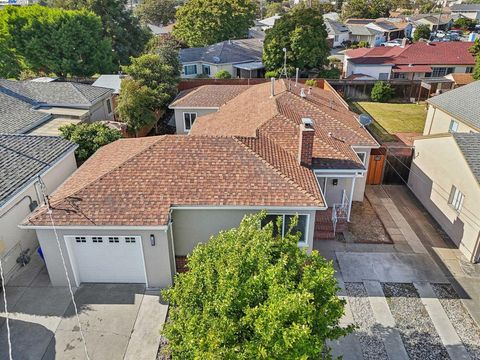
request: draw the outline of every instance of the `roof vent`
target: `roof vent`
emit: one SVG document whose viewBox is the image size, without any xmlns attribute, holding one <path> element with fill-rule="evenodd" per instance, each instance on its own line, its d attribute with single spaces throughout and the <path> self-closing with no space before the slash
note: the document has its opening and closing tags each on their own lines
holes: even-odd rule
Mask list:
<svg viewBox="0 0 480 360">
<path fill-rule="evenodd" d="M 369 115 L 365 114 L 361 114 L 359 117 L 359 121 L 362 126 L 364 127 L 370 125 L 372 123 L 372 119 Z"/>
<path fill-rule="evenodd" d="M 306 89 L 302 88 L 300 90 L 300 97 L 305 98 L 306 98 L 305 90 Z"/>
<path fill-rule="evenodd" d="M 220 58 L 217 56 L 213 56 L 212 58 L 214 63 L 220 63 Z"/>
<path fill-rule="evenodd" d="M 313 120 L 310 118 L 303 118 L 301 119 L 303 126 L 304 124 L 305 128 L 313 128 Z"/>
</svg>

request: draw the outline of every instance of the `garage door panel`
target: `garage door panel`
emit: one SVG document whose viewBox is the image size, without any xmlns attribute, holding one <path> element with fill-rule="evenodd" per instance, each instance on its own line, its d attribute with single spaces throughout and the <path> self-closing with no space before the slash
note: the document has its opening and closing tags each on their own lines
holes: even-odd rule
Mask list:
<svg viewBox="0 0 480 360">
<path fill-rule="evenodd" d="M 141 237 L 137 236 L 73 236 L 65 238 L 69 242 L 70 254 L 72 258 L 72 265 L 75 269 L 76 274 L 79 282 L 102 282 L 125 283 L 145 283 L 145 269 L 142 250 Z"/>
</svg>

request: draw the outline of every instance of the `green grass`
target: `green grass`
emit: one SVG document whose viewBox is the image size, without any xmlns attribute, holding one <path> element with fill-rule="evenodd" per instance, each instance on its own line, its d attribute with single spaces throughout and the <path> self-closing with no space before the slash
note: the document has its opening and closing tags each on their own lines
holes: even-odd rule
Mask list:
<svg viewBox="0 0 480 360">
<path fill-rule="evenodd" d="M 411 133 L 422 133 L 424 126 L 427 112 L 425 108 L 425 104 L 403 104 L 387 103 L 365 102 L 357 102 L 356 104 L 358 108 L 362 109 L 366 112 L 384 129 L 391 134 L 406 132 Z"/>
</svg>

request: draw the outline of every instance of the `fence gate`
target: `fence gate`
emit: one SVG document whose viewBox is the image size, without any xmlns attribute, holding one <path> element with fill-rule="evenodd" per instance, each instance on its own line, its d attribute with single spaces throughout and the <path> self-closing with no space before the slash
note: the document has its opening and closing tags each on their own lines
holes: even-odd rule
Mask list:
<svg viewBox="0 0 480 360">
<path fill-rule="evenodd" d="M 370 156 L 368 169 L 367 176 L 367 185 L 380 185 L 382 182 L 383 173 L 385 164 L 385 149 L 382 148 L 378 149 L 373 149 Z"/>
</svg>

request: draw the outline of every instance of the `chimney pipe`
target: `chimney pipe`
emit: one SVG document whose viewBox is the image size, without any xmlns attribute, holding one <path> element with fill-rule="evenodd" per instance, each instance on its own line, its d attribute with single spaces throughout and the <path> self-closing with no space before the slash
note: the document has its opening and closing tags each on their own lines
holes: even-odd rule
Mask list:
<svg viewBox="0 0 480 360">
<path fill-rule="evenodd" d="M 301 165 L 309 167 L 312 165 L 313 151 L 314 136 L 315 132 L 312 119 L 308 118 L 302 118 L 302 124 L 300 125 L 299 144 L 298 156 L 298 160 Z"/>
<path fill-rule="evenodd" d="M 306 98 L 305 90 L 306 89 L 302 88 L 300 90 L 300 97 L 305 98 Z"/>
<path fill-rule="evenodd" d="M 271 97 L 274 97 L 275 95 L 275 77 L 272 77 L 271 80 Z"/>
<path fill-rule="evenodd" d="M 296 71 L 295 86 L 296 88 L 298 84 L 299 74 L 299 69 L 297 66 Z"/>
</svg>

